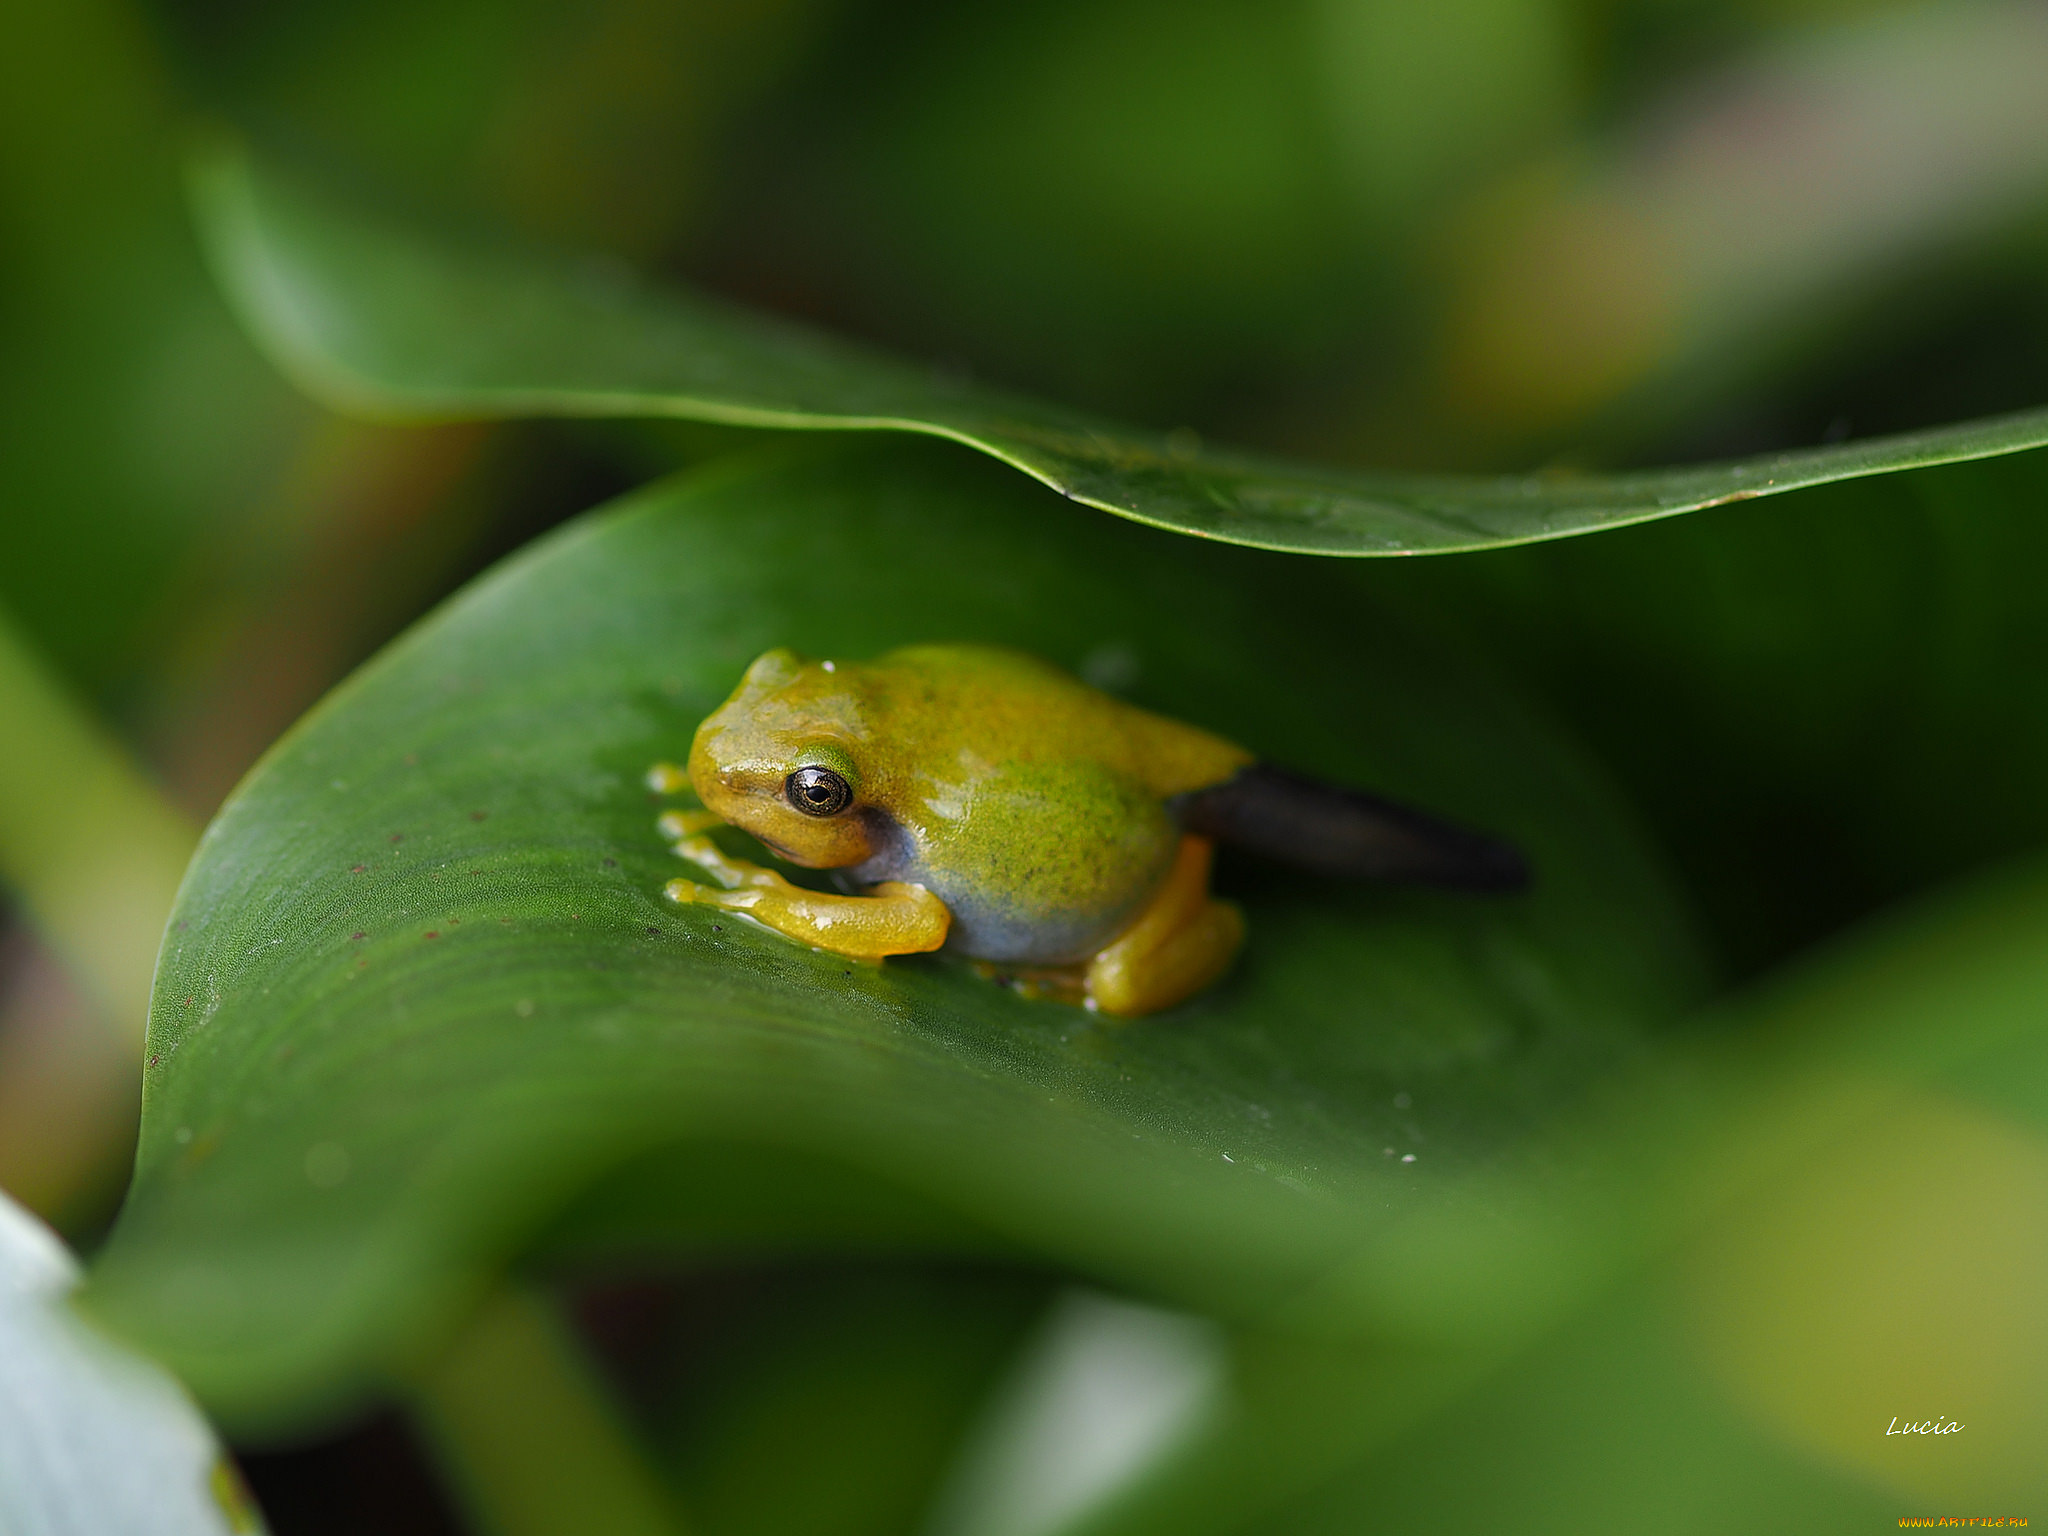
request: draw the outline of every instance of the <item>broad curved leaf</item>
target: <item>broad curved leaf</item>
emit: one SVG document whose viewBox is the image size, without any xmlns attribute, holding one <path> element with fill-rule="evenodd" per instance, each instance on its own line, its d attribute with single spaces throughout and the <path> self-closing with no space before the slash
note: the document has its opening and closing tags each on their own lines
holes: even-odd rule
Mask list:
<svg viewBox="0 0 2048 1536">
<path fill-rule="evenodd" d="M 953 449 L 879 444 L 785 450 L 652 489 L 564 530 L 477 584 L 351 680 L 272 752 L 206 834 L 168 936 L 153 1010 L 138 1177 L 96 1280 L 97 1306 L 182 1372 L 213 1406 L 247 1423 L 314 1411 L 418 1347 L 494 1268 L 546 1236 L 556 1250 L 886 1246 L 1017 1254 L 1228 1317 L 1271 1309 L 1506 1154 L 1697 992 L 1700 970 L 1668 888 L 1608 790 L 1542 723 L 1444 644 L 1365 607 L 1315 566 L 1170 538 L 1087 513 Z M 677 753 L 755 653 L 775 643 L 852 656 L 941 636 L 1017 643 L 1084 672 L 1120 672 L 1143 703 L 1518 838 L 1540 871 L 1533 894 L 1495 901 L 1324 884 L 1248 866 L 1223 871 L 1251 920 L 1247 957 L 1222 987 L 1168 1014 L 1125 1026 L 1003 990 L 942 955 L 857 968 L 659 894 L 676 867 L 656 834 L 642 769 Z M 1426 1312 L 1442 1274 L 1405 1251 L 1387 1284 Z"/>
<path fill-rule="evenodd" d="M 2018 451 L 2048 444 L 2048 411 L 2038 410 L 1908 434 L 1714 464 L 1608 476 L 1546 474 L 1490 477 L 1359 473 L 1289 463 L 1118 426 L 1028 398 L 941 377 L 862 347 L 680 290 L 646 288 L 612 267 L 566 265 L 495 248 L 440 241 L 309 188 L 231 147 L 216 147 L 195 161 L 193 178 L 202 229 L 227 292 L 253 333 L 307 390 L 338 409 L 413 421 L 519 416 L 672 417 L 758 427 L 901 430 L 949 438 L 991 454 L 1082 503 L 1174 531 L 1249 546 L 1336 555 L 1382 555 L 1472 550 L 1580 534 L 1838 480 Z"/>
</svg>

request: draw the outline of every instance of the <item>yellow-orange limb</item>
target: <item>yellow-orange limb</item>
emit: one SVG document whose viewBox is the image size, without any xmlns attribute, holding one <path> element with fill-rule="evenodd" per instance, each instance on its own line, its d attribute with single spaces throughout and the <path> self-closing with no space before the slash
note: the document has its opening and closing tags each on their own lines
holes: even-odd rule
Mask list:
<svg viewBox="0 0 2048 1536">
<path fill-rule="evenodd" d="M 674 843 L 725 824 L 717 814 L 708 810 L 673 810 L 663 813 L 657 820 L 657 829 Z"/>
<path fill-rule="evenodd" d="M 1208 884 L 1213 847 L 1209 840 L 1188 834 L 1182 839 L 1173 869 L 1160 889 L 1135 922 L 1090 961 L 1084 974 L 1088 1000 L 1103 1012 L 1126 1016 L 1154 1012 L 1184 999 L 1217 980 L 1235 956 L 1245 935 L 1242 913 L 1235 905 L 1211 898 Z"/>
<path fill-rule="evenodd" d="M 693 784 L 686 770 L 678 765 L 665 761 L 654 764 L 645 775 L 647 786 L 657 794 L 675 794 L 693 790 Z"/>
<path fill-rule="evenodd" d="M 850 896 L 814 891 L 793 885 L 779 873 L 724 854 L 708 837 L 694 836 L 678 842 L 676 852 L 709 874 L 723 890 L 677 878 L 665 887 L 667 897 L 680 903 L 706 904 L 741 913 L 799 942 L 851 958 L 875 961 L 889 955 L 933 951 L 943 945 L 950 927 L 950 910 L 923 886 L 892 881 L 875 886 L 869 895 Z"/>
</svg>

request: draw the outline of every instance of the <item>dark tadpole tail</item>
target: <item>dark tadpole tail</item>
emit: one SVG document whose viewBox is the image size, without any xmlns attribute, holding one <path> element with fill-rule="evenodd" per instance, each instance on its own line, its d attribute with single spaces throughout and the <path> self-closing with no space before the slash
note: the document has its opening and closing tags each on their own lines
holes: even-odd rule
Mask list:
<svg viewBox="0 0 2048 1536">
<path fill-rule="evenodd" d="M 1327 784 L 1261 762 L 1247 767 L 1223 783 L 1175 797 L 1169 804 L 1184 829 L 1315 873 L 1345 878 L 1418 884 L 1482 892 L 1514 892 L 1530 884 L 1530 868 L 1520 852 L 1510 844 L 1364 792 Z"/>
</svg>

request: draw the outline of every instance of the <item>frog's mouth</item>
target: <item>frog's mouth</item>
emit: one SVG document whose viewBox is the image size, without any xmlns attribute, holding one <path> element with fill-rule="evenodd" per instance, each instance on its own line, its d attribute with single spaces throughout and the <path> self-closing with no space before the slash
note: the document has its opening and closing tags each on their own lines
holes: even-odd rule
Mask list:
<svg viewBox="0 0 2048 1536">
<path fill-rule="evenodd" d="M 811 867 L 807 862 L 782 844 L 760 833 L 752 833 L 754 837 L 776 857 L 800 867 Z"/>
<path fill-rule="evenodd" d="M 815 858 L 805 856 L 785 846 L 772 838 L 750 829 L 746 829 L 759 842 L 777 858 L 801 868 L 814 869 L 834 867 Z"/>
</svg>

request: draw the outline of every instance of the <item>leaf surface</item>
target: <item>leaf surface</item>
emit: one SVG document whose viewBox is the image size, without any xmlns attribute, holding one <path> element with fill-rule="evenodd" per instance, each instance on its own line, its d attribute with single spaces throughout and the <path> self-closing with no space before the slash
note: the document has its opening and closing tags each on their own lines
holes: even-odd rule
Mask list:
<svg viewBox="0 0 2048 1536">
<path fill-rule="evenodd" d="M 772 428 L 896 430 L 946 437 L 990 454 L 1082 503 L 1172 531 L 1243 545 L 1333 555 L 1386 555 L 1473 550 L 1580 534 L 1838 480 L 2019 451 L 2048 443 L 2048 411 L 2037 410 L 1900 435 L 1735 461 L 1605 476 L 1539 473 L 1503 477 L 1360 473 L 1205 447 L 1186 435 L 1140 431 L 972 382 L 952 380 L 864 347 L 682 290 L 647 286 L 615 267 L 554 261 L 489 245 L 433 237 L 318 191 L 232 148 L 215 148 L 194 162 L 195 201 L 217 273 L 250 330 L 306 389 L 335 408 L 407 421 L 536 416 L 674 418 Z"/>
<path fill-rule="evenodd" d="M 2048 1275 L 2048 957 L 2048 864 L 2036 856 L 1899 909 L 1728 1002 L 1573 1113 L 1547 1158 L 1494 1183 L 1490 1206 L 1546 1230 L 1583 1225 L 1583 1246 L 1606 1250 L 1545 1315 L 1528 1309 L 1529 1278 L 1482 1241 L 1448 1283 L 1472 1288 L 1475 1309 L 1520 1316 L 1491 1335 L 1404 1337 L 1379 1325 L 1354 1334 L 1248 1329 L 1233 1333 L 1230 1407 L 1154 1472 L 1060 1536 L 1403 1532 L 1447 1509 L 1472 1529 L 1620 1530 L 1649 1509 L 1657 1529 L 1707 1532 L 1775 1507 L 1800 1509 L 1817 1528 L 1846 1529 L 1882 1496 L 1911 1509 L 1971 1498 L 2018 1508 L 2048 1489 L 2040 1456 L 2048 1409 L 2034 1385 L 2048 1366 L 2048 1331 L 2037 1304 Z M 1934 1455 L 1902 1454 L 1882 1404 L 1927 1399 L 1970 1429 Z"/>
<path fill-rule="evenodd" d="M 1010 1254 L 1225 1316 L 1264 1312 L 1377 1242 L 1513 1149 L 1699 991 L 1691 932 L 1622 807 L 1563 740 L 1443 639 L 1365 606 L 1317 566 L 1177 539 L 1095 516 L 953 449 L 872 443 L 787 449 L 651 489 L 562 531 L 486 577 L 357 675 L 278 745 L 209 830 L 183 892 L 158 973 L 137 1180 L 96 1280 L 97 1305 L 240 1423 L 274 1423 L 362 1390 L 424 1343 L 490 1274 L 524 1250 L 741 1254 L 794 1247 Z M 1220 877 L 1249 913 L 1248 953 L 1221 987 L 1167 1014 L 1127 1025 L 1012 994 L 942 954 L 861 968 L 660 895 L 677 866 L 656 834 L 645 766 L 678 755 L 754 654 L 775 644 L 852 657 L 942 637 L 1014 643 L 1089 675 L 1120 675 L 1137 701 L 1254 744 L 1266 755 L 1406 798 L 1520 841 L 1539 873 L 1531 895 L 1493 900 L 1339 885 L 1233 863 Z M 1387 1283 L 1426 1311 L 1439 1277 L 1411 1256 Z"/>
</svg>

